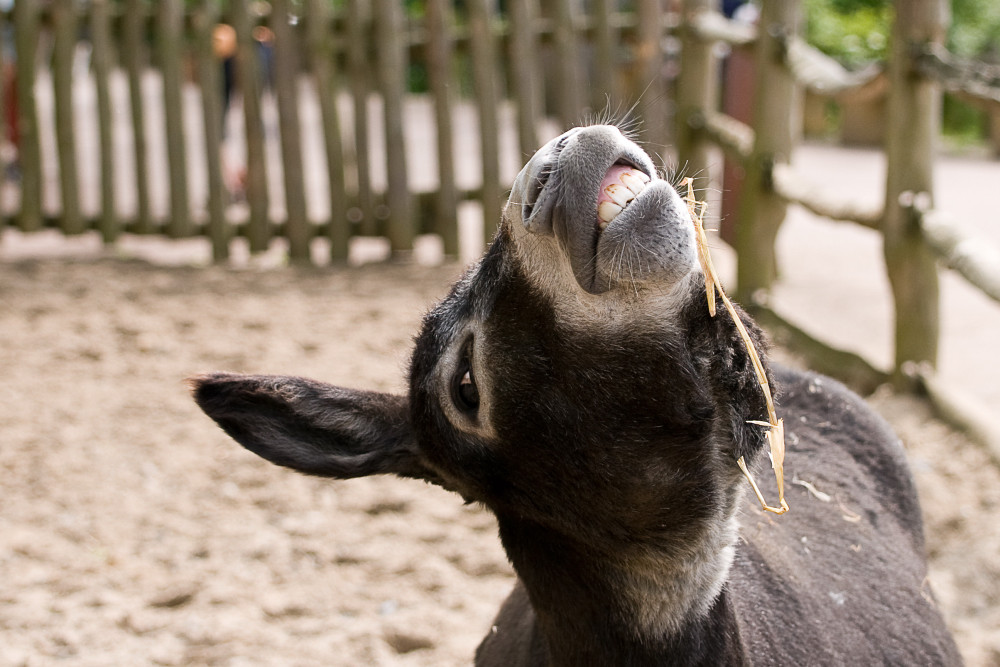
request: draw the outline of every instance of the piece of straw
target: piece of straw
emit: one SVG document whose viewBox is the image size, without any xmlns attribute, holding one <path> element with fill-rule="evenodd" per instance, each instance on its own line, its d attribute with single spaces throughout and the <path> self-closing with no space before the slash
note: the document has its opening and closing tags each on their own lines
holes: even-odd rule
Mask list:
<svg viewBox="0 0 1000 667">
<path fill-rule="evenodd" d="M 745 345 L 764 395 L 768 416 L 768 422 L 754 421 L 748 422 L 760 425 L 768 429 L 766 435 L 770 448 L 770 457 L 777 484 L 779 496 L 779 507 L 774 507 L 767 504 L 746 465 L 743 456 L 738 459 L 737 464 L 751 485 L 759 502 L 765 511 L 780 514 L 787 512 L 789 508 L 784 497 L 783 463 L 785 451 L 783 421 L 777 417 L 768 381 L 758 354 L 748 333 L 731 302 L 725 293 L 711 259 L 707 238 L 702 221 L 707 208 L 707 202 L 700 202 L 695 198 L 692 179 L 686 177 L 687 194 L 686 203 L 695 228 L 698 258 L 706 280 L 706 295 L 710 316 L 716 316 L 715 291 L 717 290 Z"/>
</svg>

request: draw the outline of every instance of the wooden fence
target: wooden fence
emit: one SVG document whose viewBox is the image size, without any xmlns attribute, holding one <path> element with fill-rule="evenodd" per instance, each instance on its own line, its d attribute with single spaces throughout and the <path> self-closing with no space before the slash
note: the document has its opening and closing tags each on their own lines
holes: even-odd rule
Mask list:
<svg viewBox="0 0 1000 667">
<path fill-rule="evenodd" d="M 753 49 L 756 68 L 755 105 L 751 127 L 717 111 L 716 90 L 678 87 L 678 145 L 687 147 L 687 160 L 695 172 L 710 168 L 705 148 L 714 143 L 745 168 L 735 245 L 738 261 L 736 294 L 746 304 L 754 304 L 758 317 L 796 339 L 799 350 L 813 350 L 812 361 L 832 374 L 869 388 L 891 378 L 899 384 L 922 387 L 942 412 L 988 445 L 995 461 L 1000 462 L 1000 439 L 991 414 L 971 397 L 956 398 L 954 388 L 943 389 L 935 374 L 939 341 L 938 262 L 955 270 L 991 299 L 1000 303 L 1000 251 L 969 237 L 933 203 L 935 149 L 940 129 L 941 87 L 990 104 L 1000 104 L 1000 69 L 950 55 L 943 47 L 948 0 L 901 0 L 896 3 L 891 52 L 887 66 L 889 80 L 885 145 L 887 174 L 884 204 L 879 210 L 863 210 L 815 187 L 788 166 L 802 120 L 798 98 L 804 88 L 831 95 L 867 83 L 867 76 L 849 73 L 805 45 L 796 31 L 801 22 L 801 4 L 794 0 L 764 2 L 756 31 L 730 23 L 713 11 L 711 0 L 684 0 L 681 29 L 697 47 L 682 52 L 681 70 L 704 67 L 715 43 L 723 41 L 735 47 Z M 882 234 L 886 269 L 895 303 L 895 364 L 888 375 L 853 355 L 829 349 L 766 307 L 766 295 L 776 275 L 775 240 L 787 208 L 792 202 L 824 217 L 863 225 Z"/>
<path fill-rule="evenodd" d="M 513 111 L 520 161 L 538 147 L 545 120 L 566 128 L 607 107 L 627 106 L 622 100 L 641 100 L 634 115 L 645 120 L 644 137 L 654 146 L 666 146 L 668 103 L 664 40 L 676 19 L 655 0 L 638 0 L 624 13 L 615 0 L 595 0 L 586 14 L 575 0 L 508 0 L 502 13 L 496 0 L 410 0 L 229 1 L 137 0 L 17 0 L 11 15 L 0 16 L 0 34 L 11 43 L 3 51 L 6 68 L 16 68 L 16 115 L 21 183 L 18 196 L 3 203 L 1 222 L 28 231 L 54 226 L 68 235 L 97 229 L 109 243 L 124 232 L 210 238 L 216 259 L 226 259 L 233 236 L 247 237 L 252 251 L 265 250 L 274 237 L 285 237 L 293 261 L 308 261 L 314 239 L 326 238 L 334 261 L 346 258 L 350 236 L 359 234 L 388 236 L 393 250 L 409 250 L 417 233 L 439 233 L 449 254 L 457 252 L 457 208 L 460 200 L 482 201 L 487 238 L 496 227 L 506 186 L 501 171 L 498 113 Z M 433 156 L 420 164 L 436 171 L 435 185 L 419 190 L 407 150 L 408 92 L 425 90 L 433 111 Z M 94 97 L 97 141 L 94 159 L 79 154 L 81 126 L 77 97 Z M 233 175 L 224 152 L 204 148 L 235 143 L 247 166 L 239 187 L 247 205 L 230 206 Z M 54 150 L 44 151 L 36 92 L 52 91 Z M 455 146 L 457 106 L 472 108 L 479 146 Z M 224 136 L 225 70 L 243 110 L 236 122 L 240 137 Z M 213 33 L 221 21 L 233 28 L 237 49 L 225 69 L 213 46 Z M 477 153 L 480 173 L 471 186 L 455 164 L 456 152 Z M 317 214 L 305 186 L 319 170 L 325 208 Z M 82 181 L 92 182 L 99 175 L 100 201 L 81 205 Z M 303 119 L 302 100 L 314 101 L 319 113 L 315 122 Z M 79 73 L 80 53 L 89 53 L 87 77 Z M 0 104 L 13 109 L 14 97 L 7 94 Z"/>
<path fill-rule="evenodd" d="M 887 185 L 881 210 L 860 210 L 824 195 L 787 166 L 802 122 L 797 99 L 805 88 L 831 95 L 867 82 L 806 46 L 797 33 L 802 8 L 797 0 L 765 1 L 757 28 L 734 24 L 717 13 L 714 0 L 681 0 L 673 14 L 658 0 L 634 0 L 626 13 L 616 0 L 592 0 L 584 13 L 580 0 L 507 0 L 501 13 L 495 0 L 428 0 L 319 0 L 256 2 L 108 0 L 17 0 L 12 15 L 0 15 L 5 71 L 16 66 L 16 88 L 2 87 L 5 124 L 15 96 L 21 183 L 16 201 L 3 203 L 1 222 L 28 231 L 54 226 L 69 234 L 98 229 L 108 242 L 125 232 L 210 237 L 216 259 L 226 259 L 232 237 L 245 236 L 252 251 L 264 250 L 275 237 L 287 238 L 291 259 L 308 262 L 315 240 L 326 238 L 332 260 L 345 259 L 350 237 L 359 234 L 384 234 L 396 251 L 409 249 L 417 233 L 439 233 L 449 254 L 457 252 L 457 203 L 480 200 L 487 236 L 495 229 L 506 184 L 501 168 L 500 113 L 506 109 L 514 115 L 518 164 L 538 147 L 544 118 L 564 128 L 618 101 L 639 100 L 635 112 L 648 148 L 661 153 L 670 142 L 690 174 L 709 174 L 709 147 L 719 146 L 746 171 L 737 218 L 738 296 L 748 305 L 768 290 L 776 273 L 774 242 L 789 203 L 878 230 L 884 238 L 886 267 L 895 301 L 895 365 L 889 375 L 850 355 L 825 356 L 829 371 L 863 385 L 910 378 L 945 402 L 933 374 L 938 348 L 938 261 L 954 268 L 994 300 L 1000 300 L 1000 260 L 964 237 L 933 204 L 933 167 L 941 87 L 993 104 L 1000 103 L 1000 73 L 979 63 L 961 61 L 943 49 L 945 0 L 898 1 L 889 70 Z M 222 154 L 212 147 L 223 145 L 223 66 L 212 49 L 213 30 L 222 20 L 233 28 L 237 46 L 231 71 L 242 101 L 240 141 L 246 158 L 245 206 L 229 206 Z M 718 112 L 715 45 L 720 42 L 752 51 L 756 66 L 754 118 L 749 126 Z M 411 94 L 416 88 L 427 89 L 434 134 L 434 187 L 415 189 L 406 136 Z M 81 168 L 76 96 L 89 85 L 96 108 L 97 159 Z M 43 154 L 36 92 L 49 85 L 53 93 L 55 180 Z M 464 105 L 474 112 L 478 146 L 455 146 L 457 109 Z M 329 204 L 320 215 L 309 206 L 305 183 L 318 174 Z M 100 200 L 91 208 L 81 204 L 81 182 L 99 175 Z M 90 49 L 88 85 L 73 71 L 82 45 Z M 806 340 L 804 333 L 761 306 L 758 315 Z M 151 144 L 164 146 L 166 169 L 156 178 Z M 304 124 L 300 103 L 315 99 L 319 120 Z M 474 185 L 455 158 L 476 153 Z M 156 210 L 153 187 L 166 181 L 166 205 Z M 202 138 L 192 151 L 191 132 Z"/>
</svg>

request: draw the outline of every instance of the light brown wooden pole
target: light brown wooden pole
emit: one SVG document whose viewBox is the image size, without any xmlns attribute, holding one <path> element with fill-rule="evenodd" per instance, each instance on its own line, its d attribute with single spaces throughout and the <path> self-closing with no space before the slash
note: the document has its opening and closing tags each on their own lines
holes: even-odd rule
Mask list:
<svg viewBox="0 0 1000 667">
<path fill-rule="evenodd" d="M 783 43 L 797 34 L 801 17 L 800 0 L 776 0 L 763 4 L 755 56 L 755 87 L 753 121 L 755 136 L 754 148 L 746 165 L 746 173 L 740 200 L 736 234 L 736 246 L 738 261 L 736 297 L 745 303 L 750 303 L 755 291 L 769 289 L 778 273 L 775 246 L 776 237 L 787 212 L 787 202 L 775 192 L 770 183 L 773 165 L 789 163 L 792 150 L 801 133 L 801 91 L 785 62 Z"/>
<path fill-rule="evenodd" d="M 20 1 L 14 3 L 15 42 L 18 59 L 16 68 L 18 107 L 17 120 L 19 135 L 18 147 L 21 172 L 21 198 L 18 225 L 22 231 L 34 231 L 42 227 L 42 213 L 41 209 L 42 191 L 41 156 L 38 121 L 34 95 L 36 75 L 35 69 L 39 35 L 39 19 L 36 2 Z"/>
<path fill-rule="evenodd" d="M 718 84 L 718 63 L 714 53 L 715 45 L 698 37 L 692 25 L 693 20 L 698 13 L 718 9 L 718 0 L 683 0 L 681 29 L 680 33 L 682 62 L 676 85 L 676 105 L 674 135 L 679 170 L 695 181 L 696 188 L 707 187 L 709 180 L 709 159 L 710 145 L 697 131 L 692 121 L 702 113 L 715 110 Z M 783 3 L 789 0 L 774 0 Z"/>
<path fill-rule="evenodd" d="M 369 58 L 372 31 L 371 0 L 347 0 L 346 12 L 347 58 L 348 75 L 353 103 L 354 145 L 353 157 L 356 169 L 358 196 L 358 205 L 361 211 L 360 234 L 373 236 L 377 231 L 374 209 L 374 197 L 371 180 L 371 167 L 369 141 L 368 103 L 374 70 Z"/>
<path fill-rule="evenodd" d="M 538 11 L 536 0 L 509 0 L 508 5 L 509 17 L 508 55 L 511 71 L 509 91 L 514 100 L 516 108 L 519 146 L 523 160 L 527 160 L 539 146 L 538 124 L 542 95 L 542 83 L 540 62 L 538 58 L 538 40 L 536 30 Z"/>
<path fill-rule="evenodd" d="M 183 79 L 181 70 L 185 54 L 184 19 L 184 8 L 181 0 L 159 0 L 156 26 L 156 47 L 159 64 L 163 79 L 163 97 L 169 182 L 170 186 L 170 210 L 165 232 L 175 239 L 190 236 L 192 229 L 190 218 L 189 196 L 187 180 L 188 171 L 183 108 Z"/>
<path fill-rule="evenodd" d="M 475 94 L 479 120 L 479 131 L 482 166 L 482 201 L 484 225 L 484 237 L 488 243 L 493 237 L 499 226 L 502 204 L 499 159 L 498 89 L 495 38 L 493 29 L 495 13 L 491 0 L 468 0 L 467 2 Z"/>
<path fill-rule="evenodd" d="M 76 42 L 77 17 L 74 0 L 56 0 L 52 7 L 54 45 L 53 46 L 52 71 L 54 95 L 56 142 L 58 157 L 61 200 L 60 227 L 64 234 L 78 234 L 84 231 L 84 221 L 80 209 L 76 143 L 73 102 L 73 64 Z"/>
<path fill-rule="evenodd" d="M 451 31 L 450 0 L 426 0 L 427 52 L 427 65 L 431 91 L 433 97 L 437 135 L 438 178 L 439 183 L 434 228 L 443 240 L 444 250 L 447 255 L 458 256 L 458 221 L 457 217 L 458 197 L 455 179 L 455 163 L 453 151 L 452 102 L 452 57 L 453 51 Z"/>
<path fill-rule="evenodd" d="M 618 75 L 615 53 L 620 35 L 618 30 L 613 24 L 617 3 L 613 0 L 595 0 L 593 4 L 593 21 L 595 56 L 594 70 L 595 74 L 594 85 L 591 90 L 590 101 L 591 107 L 596 111 L 605 109 L 608 114 L 617 113 L 616 105 L 622 104 L 620 79 Z"/>
<path fill-rule="evenodd" d="M 237 36 L 237 50 L 235 66 L 236 85 L 240 91 L 243 107 L 246 148 L 246 195 L 250 210 L 249 223 L 246 231 L 251 252 L 261 252 L 268 249 L 271 238 L 271 233 L 264 132 L 261 93 L 261 81 L 258 51 L 259 47 L 252 34 L 253 27 L 248 8 L 248 0 L 231 0 L 229 17 Z"/>
<path fill-rule="evenodd" d="M 221 60 L 216 56 L 213 46 L 213 34 L 219 19 L 218 6 L 214 0 L 200 0 L 192 15 L 197 47 L 195 51 L 197 77 L 201 91 L 201 105 L 205 142 L 205 153 L 208 183 L 207 220 L 206 232 L 211 242 L 214 262 L 227 261 L 232 233 L 226 217 L 226 187 L 223 179 L 221 153 L 223 135 L 224 113 L 222 101 Z"/>
<path fill-rule="evenodd" d="M 298 113 L 298 87 L 300 70 L 299 46 L 301 37 L 289 21 L 292 8 L 289 0 L 271 0 L 270 26 L 274 36 L 274 85 L 278 105 L 286 215 L 285 234 L 289 242 L 289 254 L 292 261 L 298 263 L 307 263 L 311 260 L 310 249 L 313 227 L 307 219 L 301 146 L 301 131 Z"/>
<path fill-rule="evenodd" d="M 896 20 L 893 26 L 888 72 L 890 85 L 887 106 L 886 148 L 887 168 L 885 210 L 883 221 L 884 253 L 895 305 L 895 365 L 897 377 L 901 377 L 903 365 L 907 362 L 925 362 L 936 365 L 939 336 L 939 291 L 936 261 L 932 250 L 923 240 L 911 211 L 903 207 L 899 197 L 905 192 L 933 194 L 933 165 L 940 122 L 941 94 L 939 84 L 917 72 L 914 67 L 915 48 L 929 43 L 942 44 L 945 36 L 944 17 L 948 8 L 943 0 L 907 0 L 895 3 Z"/>
<path fill-rule="evenodd" d="M 148 23 L 147 4 L 142 0 L 126 0 L 124 11 L 122 61 L 126 71 L 129 84 L 129 107 L 132 130 L 136 199 L 135 223 L 131 231 L 141 234 L 151 233 L 154 227 L 151 211 L 149 185 L 148 152 L 146 133 L 146 115 L 142 84 L 143 75 L 149 59 L 149 51 L 146 45 L 146 30 Z"/>
<path fill-rule="evenodd" d="M 555 0 L 555 19 L 554 36 L 558 75 L 556 83 L 557 110 L 563 130 L 582 123 L 585 107 L 581 86 L 583 77 L 578 41 L 578 26 L 580 11 L 577 0 Z"/>
<path fill-rule="evenodd" d="M 407 171 L 403 116 L 404 96 L 407 84 L 407 57 L 408 45 L 406 20 L 402 4 L 397 0 L 375 0 L 375 40 L 379 47 L 379 82 L 383 100 L 387 177 L 386 201 L 388 208 L 388 218 L 386 231 L 393 252 L 407 251 L 412 249 L 415 232 L 412 215 Z"/>
<path fill-rule="evenodd" d="M 329 19 L 328 2 L 324 0 L 307 0 L 305 6 L 306 12 L 307 52 L 319 102 L 328 167 L 328 188 L 330 200 L 330 222 L 327 236 L 330 242 L 330 259 L 334 262 L 344 262 L 348 258 L 350 231 L 345 180 L 344 157 L 340 118 L 336 102 L 336 67 L 333 49 L 333 36 Z"/>
<path fill-rule="evenodd" d="M 116 177 L 117 173 L 113 137 L 113 120 L 109 84 L 112 58 L 111 51 L 111 23 L 108 0 L 90 0 L 90 27 L 92 39 L 92 61 L 97 107 L 99 135 L 99 152 L 101 175 L 101 201 L 98 227 L 104 243 L 112 243 L 121 232 L 121 223 L 116 211 L 115 200 Z"/>
</svg>

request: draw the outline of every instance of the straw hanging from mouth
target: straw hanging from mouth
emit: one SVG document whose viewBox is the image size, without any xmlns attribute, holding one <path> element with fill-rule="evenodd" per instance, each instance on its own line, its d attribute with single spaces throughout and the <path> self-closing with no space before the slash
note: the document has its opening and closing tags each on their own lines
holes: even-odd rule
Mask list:
<svg viewBox="0 0 1000 667">
<path fill-rule="evenodd" d="M 764 510 L 777 514 L 784 514 L 789 508 L 784 497 L 783 463 L 785 451 L 783 420 L 777 417 L 765 371 L 750 336 L 723 289 L 711 259 L 707 238 L 702 221 L 707 209 L 707 202 L 699 202 L 694 195 L 692 179 L 686 178 L 683 183 L 687 186 L 686 204 L 695 228 L 698 257 L 706 282 L 706 294 L 709 312 L 712 317 L 716 316 L 715 291 L 717 290 L 745 345 L 764 396 L 768 414 L 768 422 L 752 421 L 747 422 L 767 428 L 766 436 L 770 447 L 770 457 L 776 480 L 779 497 L 779 507 L 768 505 L 748 469 L 742 456 L 738 459 L 737 464 L 751 485 L 759 502 Z"/>
</svg>

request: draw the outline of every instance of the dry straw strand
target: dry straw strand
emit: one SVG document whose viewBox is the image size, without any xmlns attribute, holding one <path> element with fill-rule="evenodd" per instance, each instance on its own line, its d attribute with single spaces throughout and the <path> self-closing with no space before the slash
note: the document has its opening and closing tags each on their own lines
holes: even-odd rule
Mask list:
<svg viewBox="0 0 1000 667">
<path fill-rule="evenodd" d="M 686 178 L 684 182 L 687 187 L 686 204 L 695 229 L 698 257 L 706 282 L 706 295 L 710 315 L 714 317 L 716 313 L 715 302 L 715 291 L 717 290 L 746 347 L 764 396 L 768 414 L 768 422 L 750 421 L 767 428 L 766 436 L 770 447 L 770 457 L 778 488 L 779 500 L 778 508 L 767 504 L 741 456 L 737 464 L 751 485 L 759 502 L 764 510 L 777 514 L 784 514 L 789 508 L 784 497 L 783 463 L 785 450 L 783 421 L 777 417 L 768 380 L 759 356 L 751 339 L 733 305 L 725 293 L 712 261 L 703 224 L 703 220 L 707 207 L 707 203 L 698 201 L 694 194 L 692 179 Z"/>
</svg>

